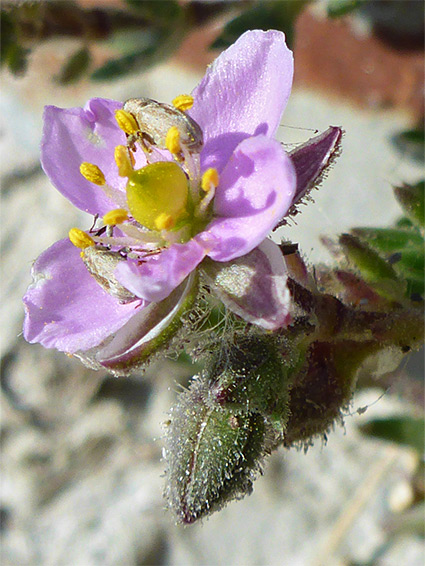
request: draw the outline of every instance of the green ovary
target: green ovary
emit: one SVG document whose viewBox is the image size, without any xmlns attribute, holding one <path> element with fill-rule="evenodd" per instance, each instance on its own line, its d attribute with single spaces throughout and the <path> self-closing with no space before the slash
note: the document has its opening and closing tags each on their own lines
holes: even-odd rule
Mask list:
<svg viewBox="0 0 425 566">
<path fill-rule="evenodd" d="M 187 177 L 179 166 L 173 162 L 157 162 L 148 165 L 139 170 L 132 172 L 127 183 L 127 201 L 129 209 L 134 219 L 147 228 L 153 230 L 158 230 L 158 219 L 169 217 L 171 227 L 187 213 L 188 187 Z"/>
</svg>

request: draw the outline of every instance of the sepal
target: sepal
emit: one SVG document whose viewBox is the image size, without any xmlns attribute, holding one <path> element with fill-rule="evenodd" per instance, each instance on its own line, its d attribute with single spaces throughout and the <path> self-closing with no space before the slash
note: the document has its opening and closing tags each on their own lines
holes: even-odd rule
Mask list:
<svg viewBox="0 0 425 566">
<path fill-rule="evenodd" d="M 230 262 L 214 262 L 207 259 L 202 263 L 202 270 L 207 283 L 222 302 L 233 312 L 238 315 L 246 321 L 268 330 L 274 330 L 287 325 L 291 322 L 290 303 L 290 297 L 287 285 L 287 270 L 284 258 L 278 246 L 270 240 L 266 239 L 256 248 L 247 254 Z"/>
</svg>

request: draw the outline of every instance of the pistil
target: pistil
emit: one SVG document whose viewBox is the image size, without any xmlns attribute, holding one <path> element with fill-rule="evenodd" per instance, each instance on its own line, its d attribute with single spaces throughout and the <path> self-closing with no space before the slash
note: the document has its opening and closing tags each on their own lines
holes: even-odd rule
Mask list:
<svg viewBox="0 0 425 566">
<path fill-rule="evenodd" d="M 127 185 L 127 197 L 128 207 L 133 217 L 141 224 L 151 230 L 158 230 L 158 225 L 163 226 L 165 215 L 169 217 L 166 221 L 166 226 L 173 226 L 182 217 L 187 215 L 188 185 L 186 176 L 182 170 L 176 163 L 163 161 L 151 164 L 131 173 Z"/>
</svg>

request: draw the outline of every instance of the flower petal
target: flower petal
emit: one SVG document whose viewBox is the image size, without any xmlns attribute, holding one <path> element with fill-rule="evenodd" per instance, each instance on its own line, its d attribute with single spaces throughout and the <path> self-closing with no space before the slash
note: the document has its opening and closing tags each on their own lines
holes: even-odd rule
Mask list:
<svg viewBox="0 0 425 566">
<path fill-rule="evenodd" d="M 191 276 L 178 287 L 165 299 L 158 303 L 152 303 L 141 310 L 109 340 L 91 352 L 85 352 L 81 355 L 77 354 L 88 365 L 96 369 L 104 366 L 117 375 L 129 373 L 138 367 L 143 366 L 150 355 L 158 350 L 167 346 L 170 339 L 182 325 L 182 316 L 187 309 L 191 307 L 195 298 L 197 289 L 197 280 L 196 276 Z"/>
<path fill-rule="evenodd" d="M 53 348 L 70 353 L 91 348 L 121 327 L 138 312 L 143 302 L 137 301 L 126 304 L 121 304 L 104 290 L 89 273 L 80 257 L 80 251 L 69 242 L 68 238 L 57 242 L 40 255 L 33 266 L 32 274 L 34 281 L 25 294 L 24 299 L 26 314 L 24 325 L 24 336 L 27 341 L 40 343 L 47 348 Z"/>
<path fill-rule="evenodd" d="M 46 106 L 44 114 L 44 127 L 41 148 L 41 160 L 43 168 L 56 188 L 78 208 L 89 213 L 102 215 L 117 205 L 107 197 L 102 188 L 86 180 L 79 171 L 82 161 L 96 164 L 103 172 L 109 185 L 125 190 L 125 179 L 119 177 L 114 158 L 114 149 L 116 145 L 125 144 L 125 134 L 117 125 L 114 115 L 114 111 L 122 107 L 122 103 L 98 98 L 94 98 L 87 103 L 84 109 L 80 108 L 63 109 L 52 106 Z"/>
<path fill-rule="evenodd" d="M 203 242 L 207 249 L 209 257 L 217 261 L 228 261 L 249 252 L 262 242 L 286 212 L 291 204 L 296 184 L 295 171 L 292 162 L 277 141 L 262 135 L 244 140 L 236 149 L 232 157 L 220 177 L 220 183 L 214 201 L 214 211 L 217 218 L 208 225 L 204 233 L 198 235 L 198 241 Z"/>
<path fill-rule="evenodd" d="M 338 153 L 343 132 L 341 128 L 331 126 L 323 133 L 311 139 L 291 152 L 290 156 L 295 167 L 297 178 L 297 185 L 292 204 L 295 204 L 303 198 L 315 185 L 321 181 L 322 174 L 326 171 L 333 159 Z"/>
<path fill-rule="evenodd" d="M 261 133 L 273 138 L 278 127 L 292 87 L 293 67 L 293 54 L 286 46 L 284 33 L 272 30 L 267 32 L 256 30 L 244 33 L 235 43 L 220 55 L 208 69 L 205 76 L 193 92 L 194 104 L 188 113 L 200 126 L 203 131 L 205 146 L 201 156 L 204 168 L 214 167 L 221 171 L 235 148 L 245 137 Z"/>
<path fill-rule="evenodd" d="M 266 239 L 256 248 L 246 255 L 230 262 L 221 263 L 206 261 L 202 264 L 202 268 L 211 287 L 227 307 L 245 320 L 269 330 L 273 330 L 289 324 L 291 320 L 290 309 L 290 294 L 286 284 L 287 280 L 287 272 L 283 256 L 278 246 L 270 240 Z"/>
<path fill-rule="evenodd" d="M 148 257 L 143 263 L 136 260 L 130 260 L 120 263 L 114 273 L 118 281 L 131 292 L 137 296 L 151 302 L 159 302 L 166 298 L 197 266 L 205 256 L 206 252 L 203 246 L 193 239 L 184 244 L 176 244 L 154 256 Z"/>
</svg>

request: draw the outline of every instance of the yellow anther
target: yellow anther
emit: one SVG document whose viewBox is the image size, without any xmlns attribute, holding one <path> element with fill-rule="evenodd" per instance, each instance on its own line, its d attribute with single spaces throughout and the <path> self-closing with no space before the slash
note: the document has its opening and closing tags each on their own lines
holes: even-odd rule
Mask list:
<svg viewBox="0 0 425 566">
<path fill-rule="evenodd" d="M 103 216 L 103 221 L 105 225 L 117 225 L 122 223 L 126 220 L 128 219 L 128 212 L 124 209 L 115 209 L 110 211 Z"/>
<path fill-rule="evenodd" d="M 82 250 L 95 244 L 94 240 L 85 232 L 77 228 L 72 228 L 69 232 L 68 236 L 72 244 L 76 247 Z"/>
<path fill-rule="evenodd" d="M 192 96 L 191 95 L 187 95 L 183 94 L 185 95 L 180 95 L 173 99 L 172 103 L 175 107 L 176 108 L 181 111 L 185 111 L 189 109 L 193 106 L 194 100 Z"/>
<path fill-rule="evenodd" d="M 114 158 L 118 169 L 119 176 L 124 177 L 129 177 L 133 170 L 133 163 L 129 153 L 126 147 L 122 145 L 115 146 L 114 154 Z"/>
<path fill-rule="evenodd" d="M 80 166 L 80 172 L 84 178 L 93 183 L 100 186 L 105 184 L 106 182 L 104 174 L 98 166 L 94 164 L 86 162 L 83 162 Z"/>
<path fill-rule="evenodd" d="M 140 128 L 134 116 L 130 113 L 124 110 L 120 109 L 115 112 L 115 117 L 119 127 L 126 133 L 130 135 L 140 130 Z"/>
<path fill-rule="evenodd" d="M 209 192 L 213 188 L 217 187 L 219 183 L 219 174 L 215 168 L 209 168 L 203 173 L 201 181 L 201 186 L 204 192 Z"/>
<path fill-rule="evenodd" d="M 175 222 L 174 221 L 173 217 L 170 215 L 165 213 L 161 213 L 155 220 L 154 222 L 157 229 L 158 230 L 168 230 L 172 228 Z"/>
<path fill-rule="evenodd" d="M 166 136 L 165 145 L 168 150 L 173 154 L 177 154 L 181 152 L 180 138 L 180 134 L 178 129 L 176 126 L 172 126 L 168 131 Z"/>
</svg>

